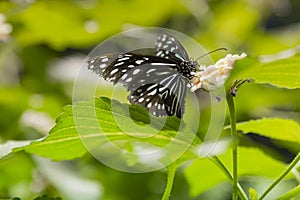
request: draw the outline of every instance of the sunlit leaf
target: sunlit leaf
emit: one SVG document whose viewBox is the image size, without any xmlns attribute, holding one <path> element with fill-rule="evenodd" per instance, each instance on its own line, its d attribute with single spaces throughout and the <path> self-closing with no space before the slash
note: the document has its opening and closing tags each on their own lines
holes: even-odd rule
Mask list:
<svg viewBox="0 0 300 200">
<path fill-rule="evenodd" d="M 243 131 L 246 134 L 251 132 L 271 138 L 281 140 L 292 142 L 300 143 L 300 125 L 296 122 L 292 120 L 287 119 L 271 118 L 264 118 L 266 119 L 252 120 L 246 122 L 242 122 L 237 124 L 237 130 Z"/>
<path fill-rule="evenodd" d="M 255 67 L 247 76 L 255 80 L 256 83 L 267 83 L 280 87 L 291 89 L 300 88 L 300 56 L 295 56 L 290 58 L 289 58 L 266 63 L 263 63 Z"/>
<path fill-rule="evenodd" d="M 127 104 L 122 104 L 115 100 L 111 100 L 107 98 L 99 98 L 84 102 L 78 102 L 71 106 L 66 106 L 63 113 L 57 119 L 57 124 L 50 132 L 49 137 L 42 141 L 33 142 L 28 146 L 16 150 L 24 150 L 30 153 L 37 154 L 44 157 L 48 157 L 57 160 L 66 160 L 80 157 L 87 152 L 86 146 L 88 142 L 90 148 L 99 147 L 112 141 L 120 141 L 148 143 L 157 147 L 164 147 L 170 143 L 174 144 L 174 148 L 184 148 L 188 149 L 191 144 L 193 146 L 201 143 L 200 141 L 190 129 L 185 124 L 181 124 L 181 128 L 179 127 L 180 123 L 179 119 L 175 117 L 168 117 L 164 123 L 165 118 L 151 118 L 146 110 L 140 106 L 129 106 L 129 114 Z M 147 125 L 151 122 L 151 127 Z M 177 152 L 173 149 L 175 154 Z"/>
<path fill-rule="evenodd" d="M 264 84 L 270 84 L 278 87 L 292 89 L 300 88 L 300 56 L 297 55 L 292 57 L 284 59 L 275 60 L 270 62 L 262 63 L 257 60 L 258 59 L 251 58 L 239 61 L 237 61 L 232 73 L 227 82 L 227 84 L 231 84 L 234 80 L 241 79 L 246 79 L 251 78 L 255 83 Z"/>
</svg>

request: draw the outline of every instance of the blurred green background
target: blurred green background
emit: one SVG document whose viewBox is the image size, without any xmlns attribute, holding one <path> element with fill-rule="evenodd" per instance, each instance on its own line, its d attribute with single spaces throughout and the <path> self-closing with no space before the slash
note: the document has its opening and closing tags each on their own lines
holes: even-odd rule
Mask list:
<svg viewBox="0 0 300 200">
<path fill-rule="evenodd" d="M 137 27 L 162 27 L 172 29 L 188 35 L 196 40 L 208 50 L 224 47 L 228 48 L 230 53 L 240 53 L 245 52 L 252 57 L 277 53 L 300 45 L 300 0 L 294 0 L 145 0 L 1 0 L 0 5 L 0 74 L 0 144 L 10 140 L 23 140 L 36 139 L 46 136 L 64 105 L 72 103 L 72 88 L 76 73 L 86 55 L 97 45 L 109 37 L 122 31 Z M 23 199 L 32 199 L 43 194 L 53 197 L 62 197 L 63 199 L 148 200 L 160 199 L 166 182 L 165 171 L 159 171 L 142 174 L 130 174 L 117 171 L 103 165 L 88 155 L 76 160 L 54 163 L 44 159 L 23 153 L 18 153 L 0 161 L 0 199 L 19 197 Z M 244 86 L 239 92 L 237 99 L 237 109 L 238 121 L 264 117 L 275 117 L 292 118 L 300 123 L 300 91 L 279 89 L 266 85 L 256 85 L 251 83 Z M 229 183 L 223 183 L 196 197 L 190 197 L 188 184 L 181 168 L 177 174 L 171 198 L 175 200 L 190 199 L 231 199 L 231 187 Z M 278 144 L 281 151 L 271 151 L 283 162 L 290 161 L 288 156 L 295 152 L 291 146 L 283 148 L 285 144 Z M 203 110 L 200 131 L 204 131 L 209 121 L 209 108 Z M 261 178 L 260 184 L 270 183 L 268 179 Z M 206 98 L 204 92 L 198 92 L 199 98 Z M 245 179 L 246 184 L 251 185 L 253 180 Z M 218 58 L 218 53 L 212 57 Z"/>
</svg>

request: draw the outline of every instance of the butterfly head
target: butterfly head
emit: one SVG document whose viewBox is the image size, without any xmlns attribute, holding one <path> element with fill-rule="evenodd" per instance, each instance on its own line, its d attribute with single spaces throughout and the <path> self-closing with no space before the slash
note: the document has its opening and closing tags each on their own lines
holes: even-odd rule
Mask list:
<svg viewBox="0 0 300 200">
<path fill-rule="evenodd" d="M 180 65 L 180 73 L 184 74 L 182 75 L 184 76 L 188 78 L 188 79 L 192 79 L 193 77 L 192 73 L 190 72 L 195 72 L 199 69 L 199 65 L 196 61 L 190 60 L 187 60 L 183 61 Z"/>
</svg>

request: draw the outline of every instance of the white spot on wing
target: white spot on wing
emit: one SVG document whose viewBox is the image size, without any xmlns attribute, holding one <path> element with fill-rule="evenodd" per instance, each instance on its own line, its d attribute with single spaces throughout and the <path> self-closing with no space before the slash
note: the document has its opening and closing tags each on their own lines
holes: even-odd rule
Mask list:
<svg viewBox="0 0 300 200">
<path fill-rule="evenodd" d="M 123 80 L 125 80 L 127 78 L 127 74 L 125 74 L 120 78 Z"/>
<path fill-rule="evenodd" d="M 115 69 L 110 72 L 110 75 L 112 75 L 116 73 L 117 71 L 118 73 L 118 68 Z"/>
<path fill-rule="evenodd" d="M 124 57 L 119 59 L 118 60 L 118 61 L 122 61 L 127 60 L 130 58 L 128 57 Z"/>
<path fill-rule="evenodd" d="M 150 96 L 155 95 L 157 92 L 157 90 L 153 90 L 153 91 L 147 94 Z"/>
<path fill-rule="evenodd" d="M 155 55 L 159 56 L 164 52 L 160 51 Z"/>
<path fill-rule="evenodd" d="M 108 65 L 105 64 L 102 64 L 98 67 L 103 68 L 104 68 Z"/>
<path fill-rule="evenodd" d="M 150 73 L 151 72 L 156 71 L 156 69 L 151 69 L 146 72 L 146 73 Z M 153 63 L 152 62 L 152 64 L 153 64 Z"/>
<path fill-rule="evenodd" d="M 107 62 L 109 59 L 106 57 L 105 57 L 100 61 L 103 62 Z"/>
<path fill-rule="evenodd" d="M 119 66 L 124 64 L 124 62 L 119 62 L 121 63 L 117 63 L 113 66 Z"/>
<path fill-rule="evenodd" d="M 89 69 L 93 69 L 94 67 L 93 63 L 92 65 L 89 65 L 88 67 Z"/>
<path fill-rule="evenodd" d="M 133 75 L 134 75 L 138 74 L 141 70 L 140 69 L 136 69 L 133 71 Z"/>
<path fill-rule="evenodd" d="M 176 66 L 176 64 L 168 63 L 151 63 L 151 65 L 155 66 L 159 65 L 172 66 Z"/>
<path fill-rule="evenodd" d="M 173 72 L 169 71 L 164 71 L 166 72 L 157 72 L 154 74 L 158 75 L 162 75 L 171 74 Z"/>
<path fill-rule="evenodd" d="M 147 91 L 149 91 L 158 86 L 156 85 L 158 84 L 155 84 L 147 88 Z"/>
<path fill-rule="evenodd" d="M 144 101 L 144 98 L 142 96 L 138 101 L 139 103 L 140 101 L 140 103 Z"/>
<path fill-rule="evenodd" d="M 135 63 L 139 65 L 145 61 L 143 60 L 136 60 Z"/>
<path fill-rule="evenodd" d="M 160 111 L 161 107 L 161 104 L 158 104 L 158 108 Z"/>
</svg>

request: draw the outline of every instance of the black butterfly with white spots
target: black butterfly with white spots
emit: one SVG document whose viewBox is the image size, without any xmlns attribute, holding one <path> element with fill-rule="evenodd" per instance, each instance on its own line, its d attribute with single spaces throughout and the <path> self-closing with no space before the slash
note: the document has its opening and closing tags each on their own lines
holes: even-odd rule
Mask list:
<svg viewBox="0 0 300 200">
<path fill-rule="evenodd" d="M 153 115 L 158 117 L 175 115 L 180 118 L 181 118 L 184 112 L 186 91 L 189 84 L 193 77 L 191 72 L 195 72 L 198 68 L 198 63 L 189 59 L 188 55 L 182 44 L 171 35 L 164 34 L 158 37 L 155 48 L 151 49 L 140 49 L 129 52 L 104 55 L 105 56 L 100 56 L 88 61 L 88 68 L 105 79 L 114 83 L 120 83 L 130 91 L 128 98 L 131 104 L 137 104 L 144 107 Z"/>
</svg>

